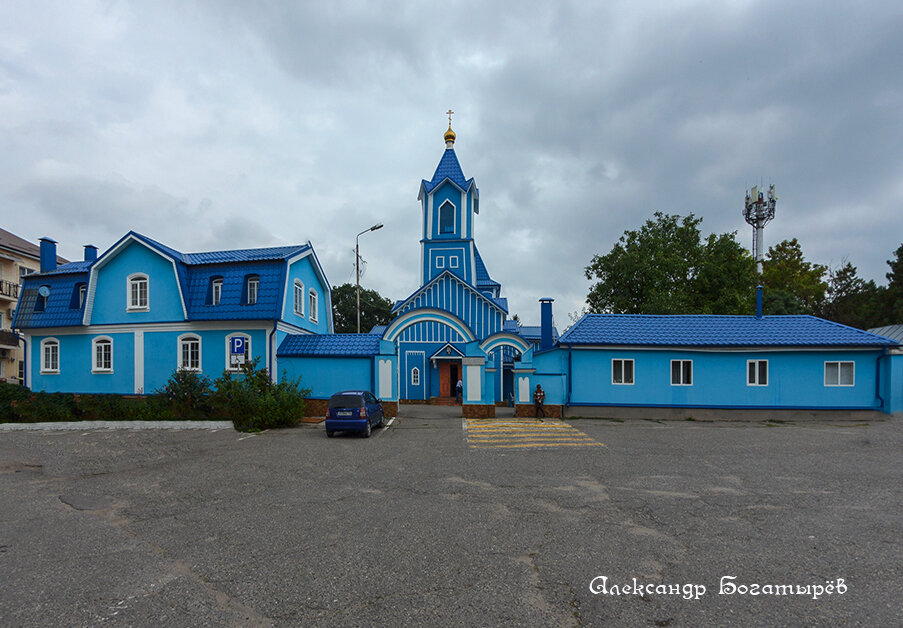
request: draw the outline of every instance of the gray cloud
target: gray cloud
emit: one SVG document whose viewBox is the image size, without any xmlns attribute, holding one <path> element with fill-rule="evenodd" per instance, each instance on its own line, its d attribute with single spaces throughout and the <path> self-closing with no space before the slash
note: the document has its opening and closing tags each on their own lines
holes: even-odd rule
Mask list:
<svg viewBox="0 0 903 628">
<path fill-rule="evenodd" d="M 47 234 L 60 240 L 63 253 L 76 257 L 84 241 L 106 246 L 132 228 L 186 251 L 313 241 L 334 285 L 352 279 L 354 234 L 379 220 L 387 227 L 361 238 L 368 265 L 365 283 L 394 299 L 408 295 L 419 283 L 419 180 L 430 177 L 442 153 L 443 110 L 454 108 L 458 158 L 482 190 L 477 240 L 490 271 L 523 320 L 538 319 L 538 297 L 553 296 L 559 325 L 580 306 L 589 286 L 581 272 L 594 253 L 607 251 L 625 229 L 635 228 L 656 210 L 699 214 L 707 231 L 738 231 L 742 243 L 751 239 L 740 213 L 745 188 L 775 181 L 781 194 L 777 218 L 766 230 L 766 243 L 799 236 L 808 257 L 826 264 L 849 258 L 866 277 L 884 281 L 885 261 L 903 239 L 898 213 L 903 197 L 903 121 L 902 12 L 897 3 L 875 1 L 848 7 L 814 3 L 750 2 L 626 3 L 521 3 L 516 6 L 456 1 L 435 9 L 410 3 L 249 4 L 242 2 L 56 5 L 0 6 L 0 197 L 4 204 L 4 227 L 31 239 Z"/>
</svg>

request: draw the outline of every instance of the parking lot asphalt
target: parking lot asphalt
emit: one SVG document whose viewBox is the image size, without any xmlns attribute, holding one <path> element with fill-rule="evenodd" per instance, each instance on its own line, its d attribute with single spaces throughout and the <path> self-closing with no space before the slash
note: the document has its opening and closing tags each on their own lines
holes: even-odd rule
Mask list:
<svg viewBox="0 0 903 628">
<path fill-rule="evenodd" d="M 511 449 L 469 447 L 464 421 L 453 413 L 427 417 L 410 410 L 368 440 L 351 436 L 326 439 L 322 424 L 250 435 L 231 431 L 159 431 L 10 432 L 0 434 L 0 625 L 515 625 L 636 626 L 897 625 L 901 617 L 903 540 L 903 421 L 792 424 L 569 420 L 565 423 L 603 446 Z M 808 587 L 809 594 L 751 595 L 777 586 Z M 835 591 L 813 597 L 830 582 Z"/>
</svg>

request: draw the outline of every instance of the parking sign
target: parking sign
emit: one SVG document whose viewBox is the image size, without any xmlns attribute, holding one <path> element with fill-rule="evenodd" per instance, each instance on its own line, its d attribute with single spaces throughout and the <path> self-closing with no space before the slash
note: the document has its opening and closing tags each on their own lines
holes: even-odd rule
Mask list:
<svg viewBox="0 0 903 628">
<path fill-rule="evenodd" d="M 246 338 L 239 336 L 234 336 L 230 338 L 230 362 L 232 366 L 240 365 L 245 363 L 246 343 Z"/>
</svg>

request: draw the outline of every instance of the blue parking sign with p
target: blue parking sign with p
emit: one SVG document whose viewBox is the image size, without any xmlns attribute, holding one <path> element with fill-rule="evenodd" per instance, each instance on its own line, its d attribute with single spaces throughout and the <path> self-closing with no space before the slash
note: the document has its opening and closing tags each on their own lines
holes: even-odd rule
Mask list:
<svg viewBox="0 0 903 628">
<path fill-rule="evenodd" d="M 235 336 L 230 339 L 231 343 L 231 349 L 230 353 L 233 355 L 244 355 L 245 351 L 245 346 L 246 338 L 238 336 Z"/>
</svg>

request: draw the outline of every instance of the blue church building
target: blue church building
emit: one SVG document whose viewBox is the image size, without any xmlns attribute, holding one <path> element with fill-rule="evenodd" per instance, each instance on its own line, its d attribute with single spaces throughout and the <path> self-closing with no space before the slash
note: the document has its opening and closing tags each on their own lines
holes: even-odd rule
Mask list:
<svg viewBox="0 0 903 628">
<path fill-rule="evenodd" d="M 99 257 L 94 247 L 86 247 L 84 260 L 56 266 L 56 243 L 45 238 L 41 243 L 41 272 L 26 277 L 13 325 L 24 332 L 27 345 L 26 384 L 35 390 L 98 393 L 148 393 L 160 387 L 176 368 L 196 370 L 214 378 L 244 359 L 259 358 L 273 376 L 299 377 L 312 392 L 311 414 L 318 415 L 327 398 L 339 389 L 372 389 L 392 415 L 398 402 L 452 401 L 458 381 L 463 385 L 463 416 L 493 417 L 497 406 L 513 400 L 518 415 L 530 415 L 534 387 L 542 386 L 552 416 L 587 415 L 621 416 L 641 407 L 690 415 L 701 410 L 766 411 L 852 411 L 903 412 L 903 352 L 897 340 L 809 316 L 763 316 L 760 310 L 747 316 L 664 316 L 588 314 L 560 336 L 553 325 L 552 298 L 539 298 L 540 326 L 523 326 L 510 318 L 501 285 L 489 275 L 475 240 L 475 223 L 480 211 L 480 194 L 474 178 L 466 178 L 455 151 L 455 133 L 448 127 L 444 152 L 431 178 L 419 183 L 420 286 L 394 305 L 392 322 L 361 334 L 333 334 L 330 286 L 310 242 L 295 246 L 184 254 L 136 232 L 129 232 Z"/>
</svg>

